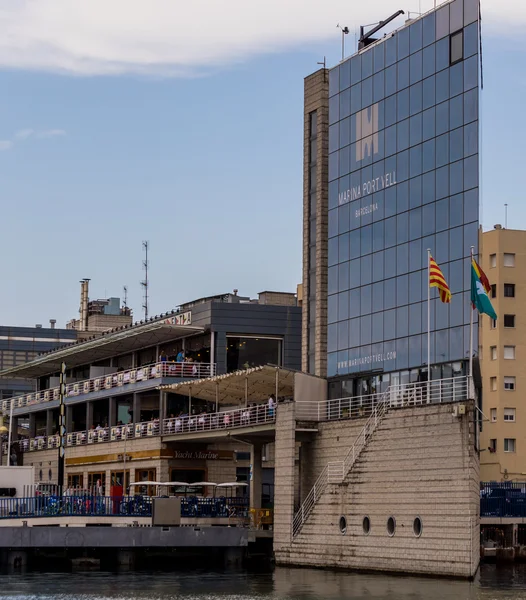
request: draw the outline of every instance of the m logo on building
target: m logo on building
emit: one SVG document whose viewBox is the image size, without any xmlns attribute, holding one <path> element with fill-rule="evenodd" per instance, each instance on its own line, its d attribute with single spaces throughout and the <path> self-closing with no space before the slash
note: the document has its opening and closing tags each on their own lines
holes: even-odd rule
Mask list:
<svg viewBox="0 0 526 600">
<path fill-rule="evenodd" d="M 379 132 L 378 103 L 371 106 L 360 111 L 355 115 L 356 121 L 356 130 L 360 139 L 356 145 L 356 163 L 368 159 L 372 159 L 374 155 L 378 154 L 379 149 L 378 147 L 379 141 L 378 130 Z"/>
</svg>

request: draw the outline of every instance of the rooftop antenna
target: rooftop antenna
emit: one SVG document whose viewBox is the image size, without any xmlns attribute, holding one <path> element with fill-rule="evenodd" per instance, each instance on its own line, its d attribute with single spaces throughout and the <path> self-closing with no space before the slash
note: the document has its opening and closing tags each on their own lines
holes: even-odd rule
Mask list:
<svg viewBox="0 0 526 600">
<path fill-rule="evenodd" d="M 403 10 L 399 10 L 393 14 L 385 20 L 380 22 L 374 27 L 369 31 L 365 34 L 365 27 L 368 27 L 370 25 L 360 26 L 360 35 L 358 49 L 361 50 L 371 44 L 378 40 L 372 37 L 375 33 L 384 27 L 396 18 L 401 15 L 405 14 Z"/>
<path fill-rule="evenodd" d="M 344 60 L 345 54 L 345 36 L 350 33 L 349 32 L 349 28 L 347 27 L 343 27 L 338 23 L 336 27 L 340 29 L 342 33 L 342 61 Z"/>
<path fill-rule="evenodd" d="M 317 64 L 319 65 L 323 65 L 324 73 L 324 82 L 326 82 L 327 81 L 326 76 L 326 58 L 324 55 L 324 58 L 322 62 L 318 61 Z"/>
<path fill-rule="evenodd" d="M 127 305 L 128 289 L 127 285 L 123 286 L 123 297 L 124 295 L 123 302 L 123 306 L 126 313 Z"/>
<path fill-rule="evenodd" d="M 148 262 L 148 257 L 149 241 L 143 241 L 142 245 L 144 250 L 145 258 L 143 261 L 143 268 L 145 272 L 145 279 L 140 283 L 144 289 L 143 303 L 142 307 L 144 310 L 144 316 L 145 322 L 148 318 L 148 291 L 149 287 L 148 272 L 149 263 Z"/>
<path fill-rule="evenodd" d="M 507 221 L 508 209 L 508 205 L 509 204 L 505 203 L 505 229 L 507 229 Z"/>
</svg>

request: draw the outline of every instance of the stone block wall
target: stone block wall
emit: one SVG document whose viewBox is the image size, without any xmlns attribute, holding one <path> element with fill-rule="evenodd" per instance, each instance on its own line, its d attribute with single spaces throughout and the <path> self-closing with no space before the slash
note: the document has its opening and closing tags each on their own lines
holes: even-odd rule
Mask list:
<svg viewBox="0 0 526 600">
<path fill-rule="evenodd" d="M 445 404 L 392 410 L 387 414 L 353 468 L 342 484 L 329 486 L 294 541 L 279 535 L 275 550 L 277 564 L 366 569 L 464 577 L 474 576 L 479 560 L 479 459 L 474 447 L 473 404 L 466 401 L 466 415 L 458 417 L 452 415 L 453 404 Z M 365 420 L 319 423 L 319 432 L 311 443 L 304 443 L 302 447 L 302 499 L 308 492 L 321 471 L 330 460 L 342 460 L 363 426 Z M 422 527 L 420 537 L 414 534 L 414 521 L 418 516 Z M 393 517 L 395 524 L 394 535 L 389 535 L 387 525 L 389 517 Z M 363 526 L 365 516 L 370 520 L 370 530 L 366 533 Z M 343 533 L 340 527 L 341 516 L 345 519 L 346 527 Z"/>
</svg>

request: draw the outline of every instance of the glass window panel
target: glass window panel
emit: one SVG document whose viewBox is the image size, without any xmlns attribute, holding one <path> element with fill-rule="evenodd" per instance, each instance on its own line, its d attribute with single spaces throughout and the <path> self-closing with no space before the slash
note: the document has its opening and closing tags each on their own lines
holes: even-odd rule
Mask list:
<svg viewBox="0 0 526 600">
<path fill-rule="evenodd" d="M 401 60 L 409 55 L 409 28 L 405 28 L 400 30 L 395 34 L 398 38 L 398 60 Z"/>
<path fill-rule="evenodd" d="M 385 218 L 392 216 L 397 213 L 397 208 L 396 204 L 397 202 L 396 198 L 397 192 L 397 186 L 391 186 L 385 190 L 384 200 L 385 202 Z"/>
<path fill-rule="evenodd" d="M 411 54 L 421 49 L 422 47 L 422 20 L 418 19 L 409 27 L 410 33 L 410 52 Z"/>
<path fill-rule="evenodd" d="M 463 28 L 463 0 L 455 0 L 450 3 L 450 31 L 453 32 L 457 31 Z"/>
<path fill-rule="evenodd" d="M 472 123 L 467 125 L 463 128 L 464 138 L 464 158 L 474 154 L 478 153 L 478 138 L 477 123 Z"/>
<path fill-rule="evenodd" d="M 436 106 L 436 135 L 439 135 L 448 131 L 449 129 L 449 102 L 444 102 Z"/>
<path fill-rule="evenodd" d="M 473 221 L 478 221 L 479 216 L 478 207 L 479 206 L 478 189 L 472 189 L 464 193 L 464 222 L 467 223 Z"/>
<path fill-rule="evenodd" d="M 361 285 L 366 285 L 372 283 L 372 256 L 368 255 L 360 258 L 361 264 Z"/>
<path fill-rule="evenodd" d="M 423 134 L 423 139 L 424 141 L 435 137 L 436 127 L 436 122 L 435 107 L 432 107 L 424 111 L 422 116 L 423 118 L 422 124 Z"/>
<path fill-rule="evenodd" d="M 340 206 L 338 210 L 339 211 L 338 216 L 339 232 L 340 234 L 348 232 L 350 228 L 349 225 L 349 220 L 350 206 L 348 203 Z"/>
<path fill-rule="evenodd" d="M 339 184 L 341 180 L 336 180 L 329 183 L 329 209 L 333 209 L 337 207 L 339 202 Z M 313 210 L 315 214 L 315 202 L 312 202 L 313 198 L 311 196 L 311 215 Z M 335 233 L 332 234 L 335 235 Z"/>
<path fill-rule="evenodd" d="M 394 339 L 396 336 L 396 310 L 386 310 L 383 315 L 383 321 L 384 321 L 383 325 L 385 340 Z"/>
<path fill-rule="evenodd" d="M 409 245 L 407 243 L 397 246 L 397 274 L 399 275 L 407 273 L 409 270 Z"/>
<path fill-rule="evenodd" d="M 478 239 L 478 222 L 475 222 L 464 225 L 464 257 L 470 256 L 470 250 L 471 246 L 477 247 Z"/>
<path fill-rule="evenodd" d="M 338 252 L 338 245 L 339 237 L 334 237 L 329 239 L 328 244 L 328 266 L 332 266 L 338 263 L 339 259 Z"/>
<path fill-rule="evenodd" d="M 397 215 L 397 244 L 403 243 L 408 241 L 409 237 L 409 224 L 408 211 L 404 212 L 404 213 Z"/>
<path fill-rule="evenodd" d="M 449 37 L 447 37 L 442 39 L 435 44 L 435 64 L 437 72 L 447 68 L 450 64 L 449 57 Z"/>
<path fill-rule="evenodd" d="M 374 48 L 374 72 L 377 73 L 383 69 L 385 65 L 384 54 L 385 44 L 377 44 Z"/>
<path fill-rule="evenodd" d="M 435 56 L 435 45 L 431 45 L 423 49 L 422 58 L 422 74 L 423 78 L 427 78 L 435 74 L 435 63 L 436 65 Z"/>
<path fill-rule="evenodd" d="M 418 207 L 410 211 L 409 216 L 409 236 L 411 240 L 415 240 L 421 237 L 422 233 L 422 208 Z M 421 266 L 415 266 L 421 264 L 418 262 L 416 263 L 410 263 L 410 270 L 419 269 Z M 410 255 L 411 259 L 413 258 L 412 253 L 414 249 L 412 246 L 410 249 Z"/>
<path fill-rule="evenodd" d="M 391 156 L 395 154 L 397 150 L 397 125 L 395 124 L 385 130 L 385 157 Z"/>
<path fill-rule="evenodd" d="M 384 272 L 386 277 L 390 277 L 396 274 L 396 263 L 397 257 L 395 248 L 385 250 L 384 255 Z"/>
<path fill-rule="evenodd" d="M 349 264 L 347 261 L 346 263 L 342 263 L 338 265 L 338 276 L 339 278 L 338 283 L 338 287 L 339 291 L 343 291 L 349 289 L 350 285 L 349 276 Z"/>
<path fill-rule="evenodd" d="M 369 254 L 372 250 L 372 226 L 368 225 L 360 229 L 361 237 L 361 255 Z"/>
<path fill-rule="evenodd" d="M 339 68 L 335 67 L 329 71 L 329 96 L 333 96 L 339 92 Z"/>
<path fill-rule="evenodd" d="M 450 230 L 450 260 L 457 260 L 462 258 L 463 246 L 463 227 L 458 227 Z"/>
<path fill-rule="evenodd" d="M 350 260 L 349 251 L 349 233 L 343 234 L 345 235 L 340 235 L 338 239 L 339 241 L 339 261 L 342 262 Z"/>
<path fill-rule="evenodd" d="M 423 55 L 422 51 L 419 51 L 414 54 L 410 56 L 410 84 L 414 84 L 422 80 L 423 74 Z"/>
<path fill-rule="evenodd" d="M 410 304 L 418 302 L 421 300 L 422 293 L 421 278 L 421 274 L 419 271 L 415 271 L 409 274 L 409 302 Z M 421 333 L 419 328 L 411 333 Z M 415 316 L 412 311 L 411 316 L 412 321 Z"/>
<path fill-rule="evenodd" d="M 454 162 L 463 158 L 464 156 L 463 142 L 464 134 L 463 128 L 459 128 L 450 132 L 449 136 L 449 140 L 450 150 L 449 149 L 450 162 Z"/>
<path fill-rule="evenodd" d="M 478 86 L 478 56 L 473 56 L 463 61 L 464 69 L 464 91 L 467 91 Z"/>
<path fill-rule="evenodd" d="M 450 263 L 449 268 L 449 276 L 450 278 L 448 284 L 453 295 L 454 294 L 463 291 L 463 267 L 461 259 L 460 261 L 455 261 Z M 460 311 L 460 316 L 458 322 L 454 323 L 454 325 L 459 325 L 463 324 L 462 311 Z"/>
<path fill-rule="evenodd" d="M 383 341 L 384 337 L 383 332 L 383 318 L 382 313 L 372 317 L 372 343 Z"/>
<path fill-rule="evenodd" d="M 329 237 L 332 237 L 338 235 L 338 210 L 337 208 L 329 211 Z"/>
<path fill-rule="evenodd" d="M 349 347 L 355 347 L 360 345 L 360 318 L 356 318 L 349 321 L 350 326 L 349 327 Z"/>
<path fill-rule="evenodd" d="M 361 76 L 362 74 L 362 79 L 366 79 L 366 78 L 371 76 L 373 72 L 373 53 L 371 48 L 361 54 L 362 60 L 362 71 Z"/>
<path fill-rule="evenodd" d="M 402 306 L 408 303 L 408 275 L 403 275 L 396 278 L 397 284 L 396 286 L 397 290 L 397 305 Z"/>
<path fill-rule="evenodd" d="M 409 183 L 409 205 L 411 209 L 418 207 L 422 204 L 422 177 L 418 176 L 412 178 Z M 422 152 L 421 148 L 415 148 L 419 154 L 419 160 L 421 160 L 421 156 Z"/>
<path fill-rule="evenodd" d="M 422 142 L 422 114 L 418 114 L 410 118 L 410 145 L 413 146 Z"/>
<path fill-rule="evenodd" d="M 384 277 L 384 252 L 376 252 L 372 255 L 373 269 L 373 274 L 372 278 L 373 282 L 381 281 Z"/>
<path fill-rule="evenodd" d="M 436 11 L 436 39 L 439 40 L 445 36 L 448 36 L 450 32 L 449 23 L 449 5 L 447 5 Z"/>
<path fill-rule="evenodd" d="M 435 230 L 435 204 L 431 203 L 423 207 L 422 232 L 423 236 L 432 234 Z"/>
<path fill-rule="evenodd" d="M 402 182 L 396 186 L 397 209 L 397 213 L 401 213 L 408 210 L 409 206 L 409 187 L 408 182 Z"/>
<path fill-rule="evenodd" d="M 423 45 L 426 46 L 433 43 L 436 39 L 435 34 L 435 14 L 434 12 L 424 17 L 423 22 Z"/>
<path fill-rule="evenodd" d="M 408 150 L 401 152 L 397 155 L 397 166 L 396 170 L 397 180 L 401 182 L 405 181 L 408 177 L 409 169 L 409 155 Z"/>
<path fill-rule="evenodd" d="M 329 155 L 329 181 L 337 179 L 339 175 L 339 152 L 335 152 Z"/>
<path fill-rule="evenodd" d="M 406 120 L 399 122 L 397 126 L 397 151 L 406 150 L 409 146 L 409 121 L 407 118 Z"/>
<path fill-rule="evenodd" d="M 373 102 L 377 102 L 383 99 L 385 94 L 384 81 L 384 72 L 382 71 L 373 76 Z"/>
<path fill-rule="evenodd" d="M 441 167 L 449 163 L 449 134 L 447 133 L 436 138 L 435 137 L 436 159 L 436 168 Z"/>
<path fill-rule="evenodd" d="M 478 21 L 479 15 L 479 0 L 464 0 L 464 26 L 468 25 L 473 22 Z"/>
<path fill-rule="evenodd" d="M 436 76 L 436 103 L 439 103 L 449 99 L 449 71 L 445 70 L 440 72 Z"/>
<path fill-rule="evenodd" d="M 339 156 L 339 175 L 344 176 L 350 172 L 350 145 L 340 149 Z"/>
<path fill-rule="evenodd" d="M 408 57 L 398 63 L 397 68 L 398 75 L 397 78 L 397 85 L 399 91 L 409 86 L 410 82 L 410 75 L 409 71 L 410 65 L 410 61 Z"/>
<path fill-rule="evenodd" d="M 340 321 L 337 326 L 338 328 L 338 350 L 343 350 L 349 348 L 349 321 L 345 320 L 346 321 Z"/>
<path fill-rule="evenodd" d="M 329 124 L 333 124 L 339 120 L 339 95 L 329 98 Z"/>
<path fill-rule="evenodd" d="M 410 167 L 409 176 L 412 178 L 418 176 L 422 173 L 422 150 L 421 145 L 417 145 L 410 149 Z"/>
<path fill-rule="evenodd" d="M 478 89 L 473 89 L 468 92 L 464 93 L 464 124 L 469 123 L 478 119 Z"/>
<path fill-rule="evenodd" d="M 377 312 L 383 310 L 384 306 L 384 302 L 383 282 L 379 282 L 372 285 L 372 311 Z M 372 341 L 378 341 L 377 339 Z"/>
<path fill-rule="evenodd" d="M 353 114 L 358 111 L 362 109 L 362 98 L 361 87 L 362 89 L 361 82 L 357 84 L 352 86 L 351 89 L 350 103 L 351 107 L 351 113 Z M 362 136 L 357 135 L 357 139 Z"/>
<path fill-rule="evenodd" d="M 340 119 L 346 118 L 350 115 L 351 111 L 351 104 L 350 106 L 351 98 L 351 93 L 350 88 L 348 88 L 339 94 L 340 101 Z"/>
<path fill-rule="evenodd" d="M 449 260 L 449 231 L 443 231 L 436 234 L 436 254 L 435 258 L 439 264 L 446 264 Z"/>
<path fill-rule="evenodd" d="M 345 62 L 340 65 L 340 85 L 339 89 L 341 91 L 350 87 L 350 79 L 351 75 L 350 68 L 350 60 L 346 60 Z"/>
<path fill-rule="evenodd" d="M 350 287 L 352 288 L 359 287 L 361 284 L 360 268 L 361 260 L 362 259 L 358 258 L 350 261 Z"/>
<path fill-rule="evenodd" d="M 464 189 L 468 190 L 472 188 L 478 187 L 478 156 L 472 156 L 464 160 Z"/>
<path fill-rule="evenodd" d="M 373 224 L 373 253 L 384 249 L 384 221 L 380 221 Z"/>
<path fill-rule="evenodd" d="M 345 291 L 337 295 L 338 297 L 338 320 L 347 320 L 349 317 L 349 292 Z"/>
<path fill-rule="evenodd" d="M 462 63 L 458 63 L 449 68 L 450 80 L 450 97 L 452 97 L 462 93 L 463 91 L 463 67 Z"/>
<path fill-rule="evenodd" d="M 430 107 L 435 105 L 436 101 L 435 88 L 435 75 L 429 77 L 423 81 L 423 109 L 426 109 Z"/>
<path fill-rule="evenodd" d="M 361 296 L 360 287 L 355 289 L 351 289 L 349 293 L 349 317 L 351 318 L 359 316 L 361 313 L 361 309 L 360 300 Z"/>
<path fill-rule="evenodd" d="M 373 100 L 373 96 L 372 92 L 373 86 L 373 81 L 372 76 L 368 78 L 363 80 L 362 83 L 362 108 L 368 107 L 372 104 Z"/>
<path fill-rule="evenodd" d="M 360 322 L 361 320 L 360 326 L 361 324 L 360 331 L 360 341 L 362 345 L 371 343 L 371 336 L 372 330 L 371 321 L 371 317 L 372 316 L 368 315 L 360 318 Z"/>
<path fill-rule="evenodd" d="M 338 344 L 338 333 L 337 324 L 332 324 L 328 326 L 327 335 L 328 335 L 327 348 L 328 352 L 336 351 Z"/>
<path fill-rule="evenodd" d="M 408 368 L 408 338 L 403 338 L 396 340 L 396 368 L 399 369 Z"/>
<path fill-rule="evenodd" d="M 436 200 L 449 196 L 449 166 L 445 166 L 436 170 L 436 184 L 435 188 L 436 192 Z"/>
<path fill-rule="evenodd" d="M 396 278 L 392 278 L 384 281 L 384 308 L 386 309 L 393 308 L 396 304 Z"/>
<path fill-rule="evenodd" d="M 389 96 L 397 92 L 397 82 L 396 65 L 392 65 L 385 70 L 385 96 Z"/>
<path fill-rule="evenodd" d="M 383 45 L 385 46 L 385 67 L 389 66 L 397 62 L 398 58 L 397 57 L 397 36 L 391 36 L 386 39 Z"/>
<path fill-rule="evenodd" d="M 422 111 L 422 81 L 411 86 L 410 91 L 410 115 L 414 115 Z"/>
<path fill-rule="evenodd" d="M 468 58 L 473 55 L 478 53 L 478 23 L 473 23 L 464 29 L 464 57 Z"/>
<path fill-rule="evenodd" d="M 339 123 L 335 123 L 329 127 L 329 154 L 339 149 Z"/>
<path fill-rule="evenodd" d="M 385 226 L 385 248 L 389 248 L 396 245 L 396 217 L 391 217 L 393 218 L 386 219 Z"/>
<path fill-rule="evenodd" d="M 449 212 L 450 220 L 449 227 L 455 227 L 461 225 L 464 221 L 463 216 L 464 212 L 463 208 L 464 200 L 462 193 L 449 198 Z"/>
<path fill-rule="evenodd" d="M 361 70 L 361 55 L 357 55 L 350 59 L 351 69 L 351 86 L 357 83 L 362 79 Z"/>
<path fill-rule="evenodd" d="M 397 93 L 397 116 L 398 122 L 402 120 L 409 117 L 409 89 L 405 89 Z"/>
<path fill-rule="evenodd" d="M 339 122 L 339 143 L 340 147 L 342 147 L 350 144 L 350 117 L 344 119 Z M 331 152 L 331 146 L 329 140 L 329 152 Z"/>
<path fill-rule="evenodd" d="M 328 323 L 335 323 L 338 319 L 338 302 L 339 294 L 336 294 L 328 296 Z"/>
<path fill-rule="evenodd" d="M 362 315 L 370 313 L 372 308 L 372 285 L 366 285 L 360 288 L 360 292 L 361 300 L 360 299 L 361 307 L 361 313 Z"/>
<path fill-rule="evenodd" d="M 328 272 L 328 293 L 333 294 L 338 292 L 338 266 L 332 266 L 334 267 L 329 267 Z"/>
<path fill-rule="evenodd" d="M 463 99 L 462 94 L 453 98 L 449 102 L 450 124 L 450 129 L 454 129 L 462 126 L 463 122 Z"/>
<path fill-rule="evenodd" d="M 422 196 L 422 203 L 426 204 L 435 200 L 436 196 L 435 185 L 435 171 L 433 170 L 423 175 Z"/>
<path fill-rule="evenodd" d="M 358 258 L 360 255 L 360 229 L 355 229 L 350 232 L 350 259 Z"/>
<path fill-rule="evenodd" d="M 423 144 L 423 150 L 422 154 L 423 158 L 423 172 L 429 171 L 435 168 L 435 138 L 429 140 Z"/>
<path fill-rule="evenodd" d="M 408 335 L 409 319 L 409 306 L 404 306 L 396 309 L 396 331 L 397 337 L 403 337 Z"/>
<path fill-rule="evenodd" d="M 436 230 L 439 231 L 445 230 L 449 228 L 449 199 L 447 198 L 436 202 Z"/>
<path fill-rule="evenodd" d="M 409 362 L 408 365 L 409 367 L 416 366 L 420 366 L 422 363 L 422 342 L 423 338 L 419 335 L 415 335 L 409 338 L 409 353 L 408 358 Z"/>
<path fill-rule="evenodd" d="M 384 105 L 385 111 L 385 127 L 392 125 L 397 122 L 397 94 L 389 97 L 385 99 Z"/>
</svg>

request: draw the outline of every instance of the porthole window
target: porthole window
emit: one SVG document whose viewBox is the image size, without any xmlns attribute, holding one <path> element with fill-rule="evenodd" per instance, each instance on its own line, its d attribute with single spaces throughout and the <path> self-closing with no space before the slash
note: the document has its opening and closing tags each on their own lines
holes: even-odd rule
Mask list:
<svg viewBox="0 0 526 600">
<path fill-rule="evenodd" d="M 343 536 L 346 533 L 347 529 L 347 522 L 345 516 L 341 516 L 339 520 L 339 526 L 340 532 Z"/>
<path fill-rule="evenodd" d="M 366 515 L 363 519 L 362 525 L 364 534 L 367 535 L 370 533 L 370 529 L 371 525 L 370 522 L 370 518 L 367 516 Z"/>
<path fill-rule="evenodd" d="M 396 528 L 396 522 L 394 518 L 395 517 L 390 516 L 387 521 L 387 531 L 389 536 L 394 536 Z"/>
<path fill-rule="evenodd" d="M 416 517 L 413 522 L 413 532 L 415 536 L 416 537 L 420 537 L 422 534 L 422 521 L 420 517 Z"/>
</svg>

